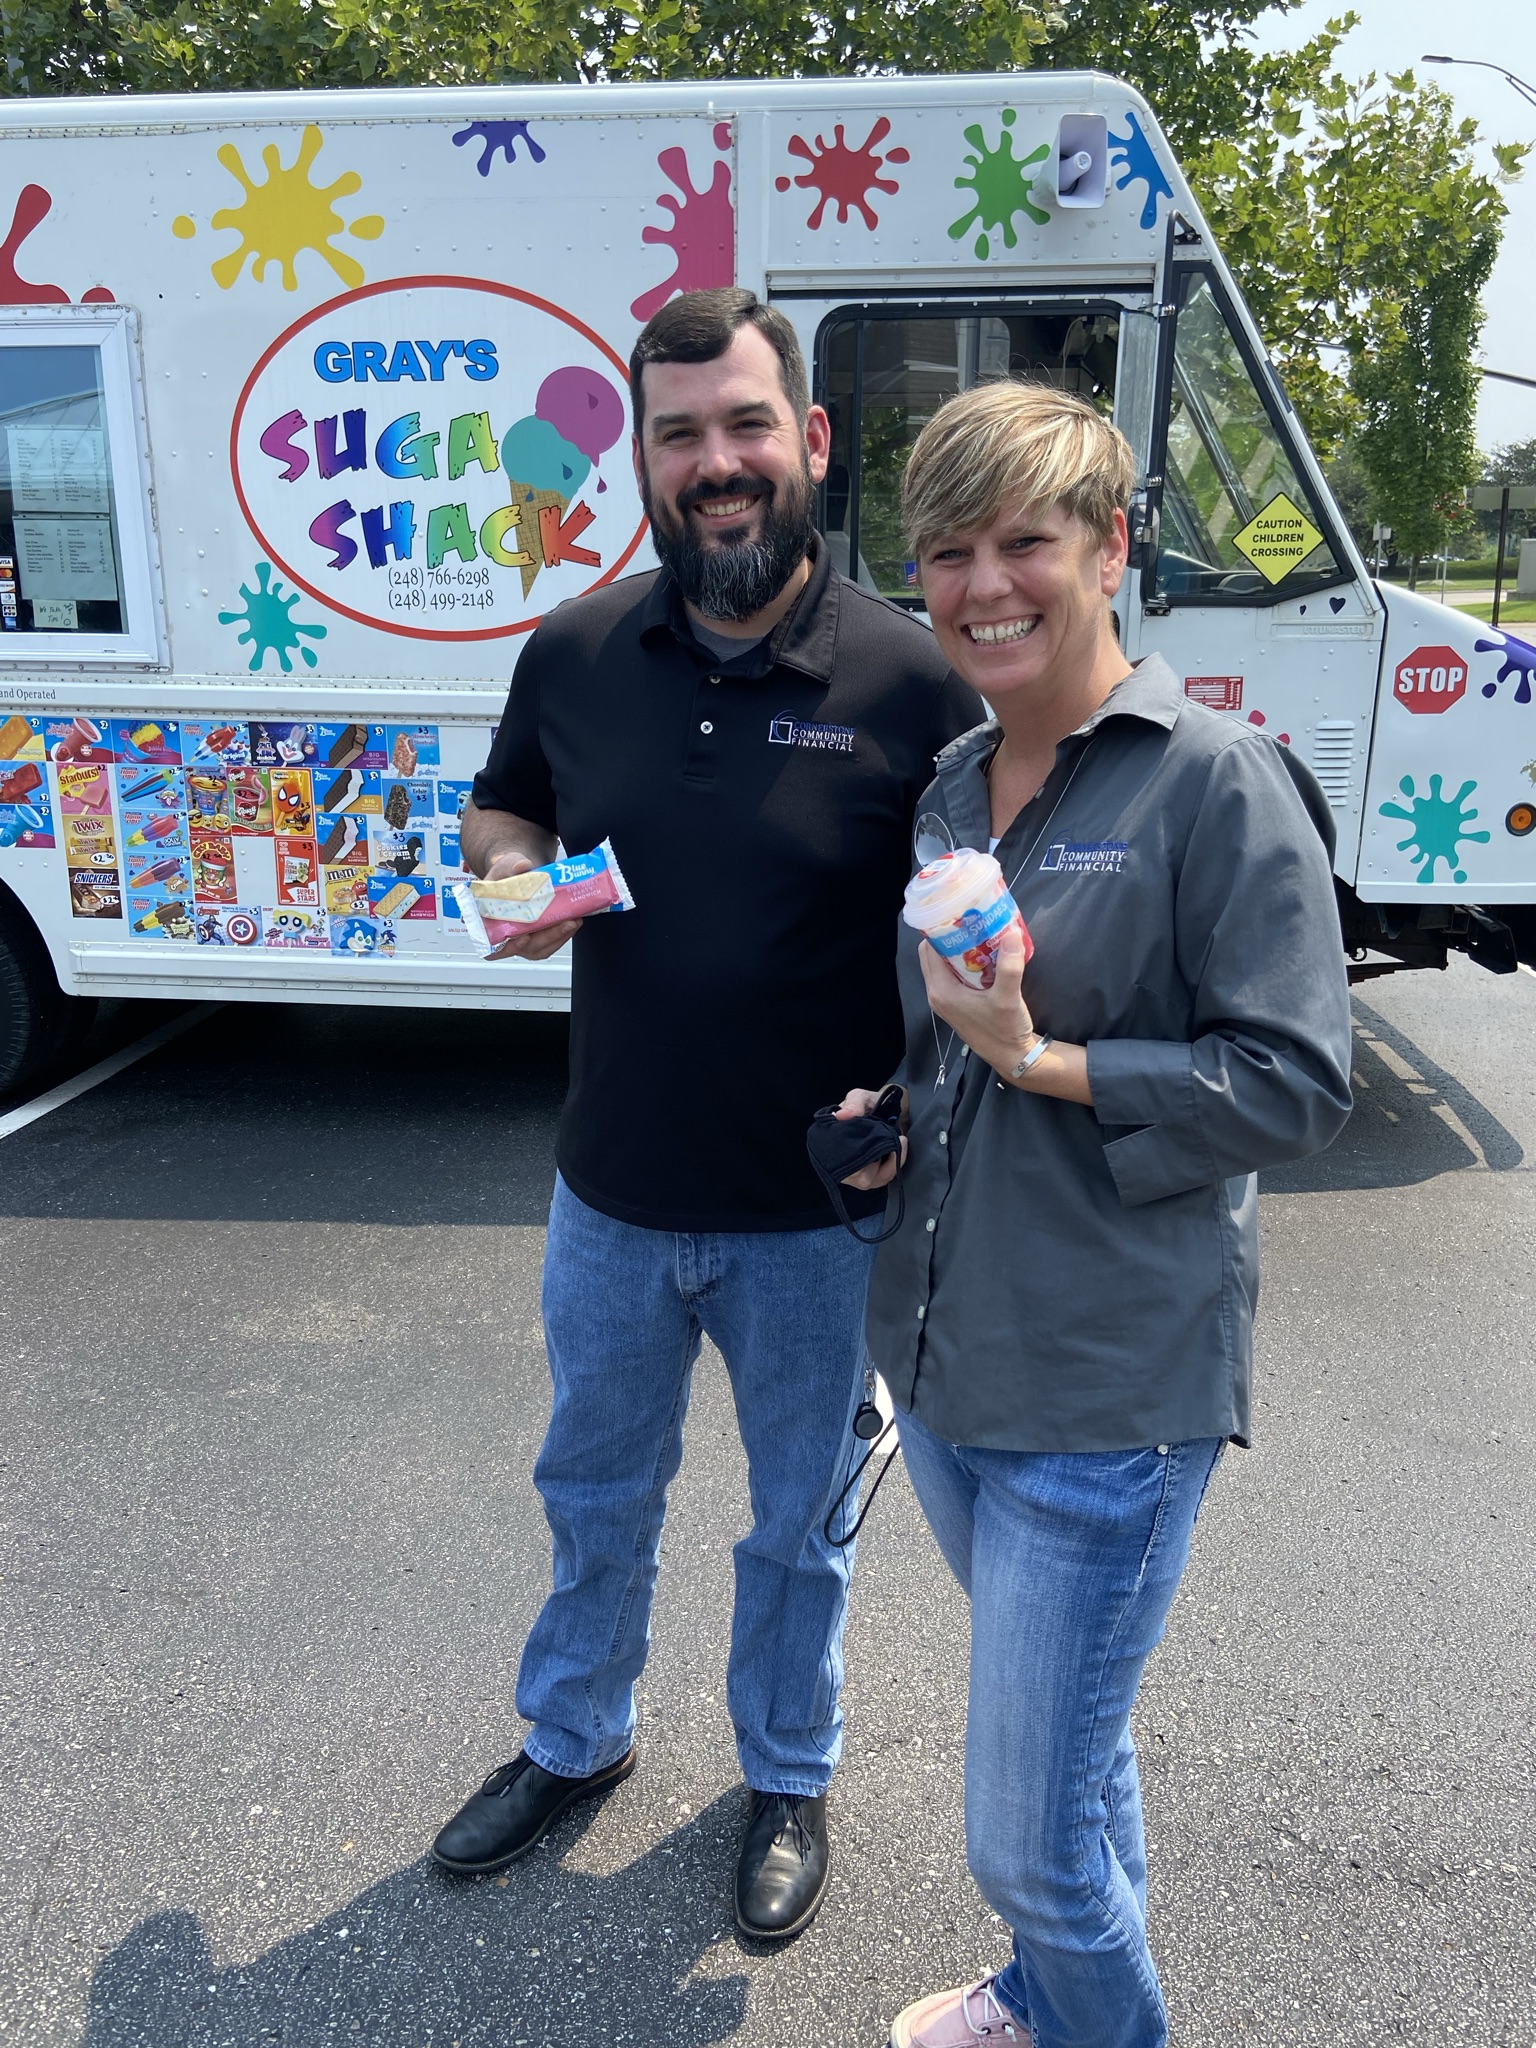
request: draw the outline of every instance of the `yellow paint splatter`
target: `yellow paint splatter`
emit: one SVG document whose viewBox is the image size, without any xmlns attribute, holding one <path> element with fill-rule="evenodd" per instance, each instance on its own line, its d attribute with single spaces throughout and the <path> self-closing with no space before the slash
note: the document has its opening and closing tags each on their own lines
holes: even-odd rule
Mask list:
<svg viewBox="0 0 1536 2048">
<path fill-rule="evenodd" d="M 188 216 L 179 214 L 172 222 L 172 231 L 175 236 L 181 239 L 190 239 L 196 234 L 195 222 Z"/>
<path fill-rule="evenodd" d="M 366 215 L 347 226 L 332 202 L 360 191 L 363 180 L 350 170 L 325 189 L 310 183 L 309 171 L 324 142 L 319 126 L 306 126 L 294 164 L 284 168 L 277 144 L 269 144 L 261 152 L 268 176 L 258 184 L 247 171 L 236 146 L 226 143 L 217 152 L 219 160 L 239 182 L 247 195 L 240 206 L 215 212 L 210 223 L 214 229 L 233 228 L 243 237 L 239 248 L 212 264 L 212 275 L 221 288 L 230 288 L 241 274 L 248 256 L 252 260 L 252 278 L 262 282 L 268 263 L 280 264 L 284 290 L 297 289 L 294 261 L 299 252 L 308 248 L 323 258 L 347 287 L 363 284 L 364 269 L 352 256 L 331 246 L 333 236 L 346 232 L 365 239 L 376 239 L 386 224 L 380 215 Z"/>
</svg>

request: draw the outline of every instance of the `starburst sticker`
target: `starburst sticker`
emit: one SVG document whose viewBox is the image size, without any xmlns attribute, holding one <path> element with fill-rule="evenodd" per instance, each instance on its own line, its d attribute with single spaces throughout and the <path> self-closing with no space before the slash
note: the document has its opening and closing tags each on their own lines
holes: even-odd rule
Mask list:
<svg viewBox="0 0 1536 2048">
<path fill-rule="evenodd" d="M 1322 544 L 1324 536 L 1285 492 L 1280 492 L 1261 508 L 1245 526 L 1232 536 L 1233 544 L 1271 584 L 1278 584 Z"/>
</svg>

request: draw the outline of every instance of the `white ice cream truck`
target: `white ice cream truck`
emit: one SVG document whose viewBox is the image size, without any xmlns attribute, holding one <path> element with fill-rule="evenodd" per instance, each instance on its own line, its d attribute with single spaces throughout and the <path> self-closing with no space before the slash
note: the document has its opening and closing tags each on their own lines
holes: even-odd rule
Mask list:
<svg viewBox="0 0 1536 2048">
<path fill-rule="evenodd" d="M 943 397 L 985 378 L 1036 377 L 1088 395 L 1123 426 L 1141 464 L 1134 563 L 1117 603 L 1127 653 L 1163 652 L 1193 698 L 1283 739 L 1314 768 L 1334 813 L 1345 944 L 1376 964 L 1437 965 L 1457 946 L 1496 968 L 1536 957 L 1536 649 L 1414 596 L 1373 586 L 1156 119 L 1133 89 L 1097 74 L 5 102 L 0 110 L 0 529 L 0 1087 L 15 1087 L 99 996 L 554 1008 L 567 1002 L 567 964 L 485 963 L 455 914 L 459 810 L 487 748 L 521 642 L 545 608 L 652 562 L 628 456 L 625 363 L 637 327 L 675 291 L 745 281 L 796 325 L 836 436 L 820 517 L 837 565 L 902 606 L 921 606 L 897 517 L 903 452 Z"/>
</svg>

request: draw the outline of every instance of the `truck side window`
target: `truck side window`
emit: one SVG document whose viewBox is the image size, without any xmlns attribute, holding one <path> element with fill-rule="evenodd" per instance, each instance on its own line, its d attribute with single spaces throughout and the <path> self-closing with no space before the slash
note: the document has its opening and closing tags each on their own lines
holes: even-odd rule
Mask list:
<svg viewBox="0 0 1536 2048">
<path fill-rule="evenodd" d="M 918 433 L 945 399 L 980 382 L 1023 377 L 1080 393 L 1109 415 L 1113 410 L 1119 347 L 1119 309 L 1068 307 L 982 310 L 860 308 L 823 326 L 818 349 L 818 395 L 832 417 L 833 441 L 829 471 L 822 495 L 822 526 L 835 568 L 897 602 L 921 606 L 916 564 L 908 560 L 901 530 L 899 490 L 906 457 Z"/>
<path fill-rule="evenodd" d="M 129 395 L 125 309 L 104 307 L 0 319 L 0 660 L 153 658 L 156 651 L 143 491 Z"/>
<path fill-rule="evenodd" d="M 1191 267 L 1180 272 L 1174 345 L 1167 405 L 1161 526 L 1155 594 L 1174 602 L 1268 603 L 1346 580 L 1327 537 L 1328 522 L 1293 459 L 1272 402 L 1260 386 L 1206 269 Z"/>
</svg>

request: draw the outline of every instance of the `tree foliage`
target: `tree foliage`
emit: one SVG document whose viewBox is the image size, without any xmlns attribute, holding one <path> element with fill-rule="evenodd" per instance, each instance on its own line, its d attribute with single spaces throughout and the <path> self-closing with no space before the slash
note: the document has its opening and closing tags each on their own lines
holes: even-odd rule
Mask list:
<svg viewBox="0 0 1536 2048">
<path fill-rule="evenodd" d="M 1456 121 L 1448 96 L 1408 74 L 1351 84 L 1336 69 L 1337 49 L 1355 18 L 1346 14 L 1293 52 L 1261 52 L 1255 25 L 1301 0 L 841 0 L 454 0 L 0 0 L 1 91 L 14 94 L 738 76 L 1006 70 L 1034 64 L 1105 71 L 1132 80 L 1154 105 L 1258 319 L 1316 446 L 1329 457 L 1350 442 L 1375 515 L 1433 547 L 1457 493 L 1477 472 L 1471 437 L 1478 294 L 1492 267 L 1505 207 L 1496 180 L 1477 169 L 1474 124 Z M 1518 174 L 1523 148 L 1495 149 L 1501 176 Z"/>
</svg>

